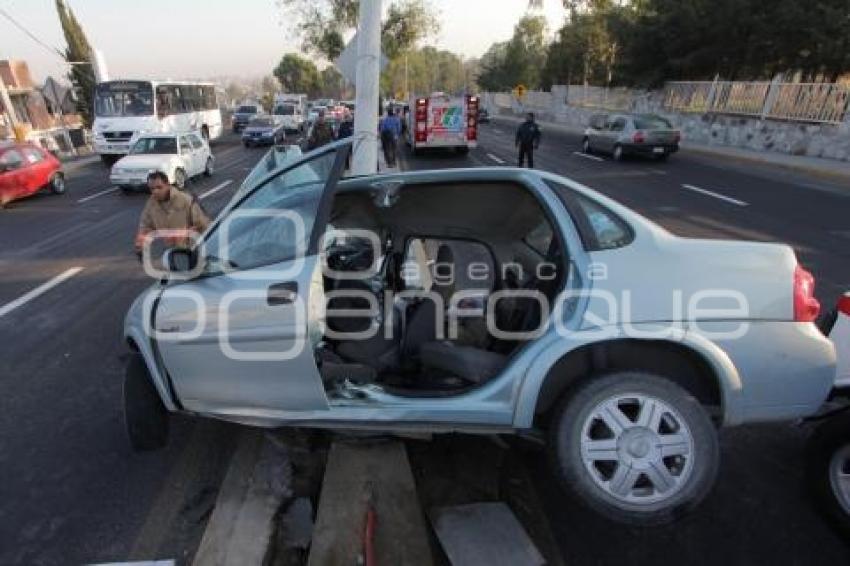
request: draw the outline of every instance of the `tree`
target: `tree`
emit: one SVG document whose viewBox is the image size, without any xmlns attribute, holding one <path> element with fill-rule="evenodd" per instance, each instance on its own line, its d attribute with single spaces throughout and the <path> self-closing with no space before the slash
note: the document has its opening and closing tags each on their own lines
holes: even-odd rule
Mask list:
<svg viewBox="0 0 850 566">
<path fill-rule="evenodd" d="M 435 91 L 443 91 L 449 93 L 460 93 L 467 90 L 474 91 L 474 84 L 470 66 L 457 54 L 444 50 L 439 50 L 433 47 L 425 47 L 420 49 L 415 49 L 402 53 L 391 59 L 381 76 L 381 91 L 391 97 L 420 93 L 429 93 Z"/>
<path fill-rule="evenodd" d="M 77 109 L 87 129 L 92 126 L 93 104 L 93 94 L 96 84 L 96 80 L 92 64 L 79 64 L 84 62 L 91 63 L 92 59 L 92 49 L 82 28 L 71 9 L 65 4 L 64 0 L 56 0 L 56 8 L 67 45 L 65 52 L 61 54 L 68 63 L 74 63 L 68 73 L 68 77 L 75 89 L 77 102 Z"/>
<path fill-rule="evenodd" d="M 320 92 L 321 88 L 320 78 L 318 70 L 314 63 L 294 53 L 289 53 L 284 55 L 277 67 L 274 69 L 273 73 L 287 93 L 304 93 L 311 97 Z"/>
<path fill-rule="evenodd" d="M 338 70 L 332 66 L 328 66 L 320 72 L 319 81 L 321 93 L 325 96 L 339 100 L 344 98 L 348 92 L 345 80 Z"/>
<path fill-rule="evenodd" d="M 344 36 L 356 28 L 359 11 L 359 0 L 277 0 L 287 14 L 295 23 L 295 34 L 301 41 L 303 51 L 332 60 L 336 59 L 345 47 Z M 386 21 L 382 24 L 382 48 L 387 57 L 393 58 L 402 52 L 411 49 L 424 39 L 437 32 L 439 28 L 436 12 L 428 0 L 396 0 L 389 5 Z"/>
<path fill-rule="evenodd" d="M 481 72 L 478 77 L 478 83 L 486 90 L 507 90 L 521 83 L 530 89 L 539 88 L 541 80 L 541 72 L 546 61 L 546 19 L 542 16 L 526 15 L 515 26 L 512 38 L 507 42 L 493 44 L 481 58 Z"/>
</svg>

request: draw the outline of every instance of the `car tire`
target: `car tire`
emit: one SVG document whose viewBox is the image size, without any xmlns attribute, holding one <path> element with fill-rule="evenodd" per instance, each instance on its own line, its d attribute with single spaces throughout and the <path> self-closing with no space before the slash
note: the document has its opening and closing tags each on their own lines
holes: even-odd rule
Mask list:
<svg viewBox="0 0 850 566">
<path fill-rule="evenodd" d="M 670 154 L 666 152 L 665 153 L 657 155 L 656 160 L 660 162 L 665 162 L 669 159 Z"/>
<path fill-rule="evenodd" d="M 140 354 L 134 354 L 129 357 L 125 370 L 125 377 L 123 387 L 124 418 L 125 428 L 132 449 L 137 452 L 150 451 L 164 447 L 167 443 L 169 428 L 169 414 L 149 376 L 148 370 L 143 358 Z"/>
<path fill-rule="evenodd" d="M 823 422 L 814 430 L 807 445 L 805 474 L 807 486 L 815 502 L 817 510 L 845 537 L 850 537 L 850 411 L 846 411 Z M 843 488 L 840 479 L 844 476 Z"/>
<path fill-rule="evenodd" d="M 135 192 L 134 191 L 133 187 L 125 185 L 121 185 L 119 188 L 123 194 L 129 194 L 133 192 Z"/>
<path fill-rule="evenodd" d="M 468 155 L 469 151 L 469 147 L 467 146 L 462 146 L 455 148 L 457 149 L 457 153 L 463 156 Z"/>
<path fill-rule="evenodd" d="M 210 139 L 208 126 L 207 125 L 203 125 L 201 129 L 201 135 L 204 141 L 208 144 L 209 144 Z"/>
<path fill-rule="evenodd" d="M 214 162 L 212 157 L 208 157 L 203 174 L 207 177 L 211 177 L 213 175 L 214 171 Z"/>
<path fill-rule="evenodd" d="M 111 168 L 118 160 L 118 156 L 109 154 L 101 154 L 100 156 L 102 164 Z"/>
<path fill-rule="evenodd" d="M 592 154 L 592 148 L 590 143 L 589 138 L 585 137 L 583 140 L 582 145 L 582 152 L 588 155 Z"/>
<path fill-rule="evenodd" d="M 702 501 L 714 485 L 719 465 L 719 448 L 716 430 L 705 410 L 692 395 L 668 379 L 648 373 L 623 371 L 591 379 L 562 399 L 551 421 L 549 445 L 550 459 L 568 496 L 608 519 L 625 524 L 645 526 L 669 523 L 684 515 Z M 614 415 L 622 418 L 613 420 L 621 426 L 618 433 L 610 423 Z"/>
<path fill-rule="evenodd" d="M 52 177 L 49 182 L 49 187 L 52 193 L 58 195 L 66 194 L 65 193 L 67 189 L 64 176 L 61 172 L 57 172 Z"/>
<path fill-rule="evenodd" d="M 624 151 L 621 145 L 618 144 L 614 146 L 612 156 L 613 160 L 619 162 L 623 161 L 625 157 Z"/>
<path fill-rule="evenodd" d="M 187 180 L 186 175 L 183 169 L 176 169 L 174 175 L 174 186 L 181 190 L 185 189 Z"/>
</svg>

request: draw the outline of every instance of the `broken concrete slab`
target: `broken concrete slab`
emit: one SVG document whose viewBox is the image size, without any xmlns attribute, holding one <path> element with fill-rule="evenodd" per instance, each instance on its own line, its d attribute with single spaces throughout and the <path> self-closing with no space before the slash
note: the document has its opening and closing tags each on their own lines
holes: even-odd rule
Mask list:
<svg viewBox="0 0 850 566">
<path fill-rule="evenodd" d="M 542 566 L 546 562 L 506 503 L 480 503 L 440 508 L 433 512 L 433 527 L 452 565 L 457 566 L 491 566 L 495 564 L 509 564 L 513 566 Z"/>
<path fill-rule="evenodd" d="M 274 531 L 274 519 L 283 501 L 291 497 L 292 472 L 288 456 L 284 448 L 268 440 L 260 431 L 247 430 L 243 434 L 219 493 L 213 513 L 210 519 L 194 561 L 196 566 L 262 566 Z"/>
<path fill-rule="evenodd" d="M 410 566 L 430 566 L 434 564 L 426 526 L 404 445 L 399 441 L 370 440 L 366 441 L 335 441 L 329 455 L 308 564 L 310 566 L 352 566 L 363 553 L 363 536 L 370 488 L 373 492 L 377 518 L 375 540 L 377 563 Z"/>
</svg>

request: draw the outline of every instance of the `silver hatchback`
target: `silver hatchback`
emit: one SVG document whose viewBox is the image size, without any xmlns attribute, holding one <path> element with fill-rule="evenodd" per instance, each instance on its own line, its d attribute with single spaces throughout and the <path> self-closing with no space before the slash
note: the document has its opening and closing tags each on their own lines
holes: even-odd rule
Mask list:
<svg viewBox="0 0 850 566">
<path fill-rule="evenodd" d="M 681 134 L 665 117 L 649 114 L 599 114 L 592 116 L 583 137 L 583 151 L 588 154 L 598 151 L 611 154 L 618 162 L 628 155 L 640 155 L 652 157 L 659 160 L 665 160 L 672 154 L 678 151 Z"/>
<path fill-rule="evenodd" d="M 631 210 L 570 179 L 535 170 L 508 168 L 453 169 L 343 178 L 350 138 L 270 168 L 267 159 L 191 250 L 166 251 L 164 273 L 145 265 L 158 280 L 131 305 L 123 331 L 132 351 L 125 376 L 125 415 L 131 442 L 138 449 L 153 449 L 165 443 L 169 413 L 180 412 L 265 427 L 296 426 L 394 431 L 490 433 L 545 432 L 556 473 L 567 491 L 599 513 L 623 522 L 646 524 L 671 520 L 703 499 L 714 482 L 719 462 L 717 427 L 802 417 L 814 413 L 827 396 L 835 376 L 835 348 L 812 323 L 818 312 L 812 276 L 799 266 L 791 247 L 779 244 L 701 240 L 676 237 Z"/>
</svg>

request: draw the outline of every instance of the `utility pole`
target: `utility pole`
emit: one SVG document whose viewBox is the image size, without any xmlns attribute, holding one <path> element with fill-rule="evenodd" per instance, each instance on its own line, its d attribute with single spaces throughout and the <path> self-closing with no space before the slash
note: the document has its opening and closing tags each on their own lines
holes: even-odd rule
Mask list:
<svg viewBox="0 0 850 566">
<path fill-rule="evenodd" d="M 379 105 L 379 80 L 381 47 L 380 43 L 381 17 L 381 0 L 360 0 L 358 30 L 358 44 L 356 74 L 356 106 L 358 110 L 355 114 L 352 175 L 363 175 L 374 174 L 377 169 L 378 150 L 377 139 L 378 116 L 376 110 Z"/>
</svg>

